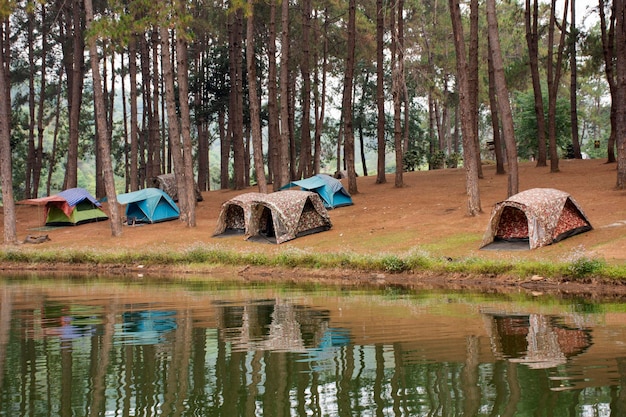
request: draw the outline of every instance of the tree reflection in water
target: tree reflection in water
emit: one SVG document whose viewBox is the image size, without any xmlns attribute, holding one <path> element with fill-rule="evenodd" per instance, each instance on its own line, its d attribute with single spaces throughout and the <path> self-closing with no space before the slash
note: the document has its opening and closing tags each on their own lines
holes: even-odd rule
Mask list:
<svg viewBox="0 0 626 417">
<path fill-rule="evenodd" d="M 615 317 L 602 313 L 572 313 L 565 301 L 560 312 L 543 313 L 543 305 L 482 298 L 475 301 L 468 295 L 417 294 L 395 297 L 374 293 L 294 293 L 281 290 L 253 289 L 219 292 L 143 286 L 132 291 L 109 285 L 34 285 L 0 281 L 0 416 L 294 416 L 487 416 L 556 415 L 579 416 L 626 415 L 626 314 Z M 529 312 L 519 313 L 521 304 Z"/>
</svg>

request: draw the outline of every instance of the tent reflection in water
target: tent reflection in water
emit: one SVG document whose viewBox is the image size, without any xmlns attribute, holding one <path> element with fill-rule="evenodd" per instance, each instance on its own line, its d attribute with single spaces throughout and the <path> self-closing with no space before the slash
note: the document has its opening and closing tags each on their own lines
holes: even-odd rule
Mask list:
<svg viewBox="0 0 626 417">
<path fill-rule="evenodd" d="M 172 220 L 179 218 L 179 208 L 169 195 L 160 189 L 152 188 L 145 189 L 123 194 L 118 194 L 117 199 L 118 203 L 126 205 L 125 212 L 126 221 L 130 224 L 139 223 L 154 223 Z"/>
<path fill-rule="evenodd" d="M 258 240 L 263 240 L 279 244 L 305 235 L 329 230 L 332 226 L 330 219 L 319 195 L 314 192 L 287 190 L 268 194 L 258 193 L 245 193 L 226 201 L 222 206 L 214 236 L 220 236 L 232 234 L 244 234 L 245 239 Z"/>
<path fill-rule="evenodd" d="M 488 249 L 533 249 L 552 244 L 568 237 L 591 230 L 592 226 L 579 205 L 568 193 L 559 190 L 548 188 L 535 188 L 518 193 L 501 202 L 497 203 L 494 207 L 487 230 L 482 241 L 481 248 Z"/>
<path fill-rule="evenodd" d="M 85 223 L 107 220 L 108 217 L 101 208 L 101 203 L 86 190 L 82 188 L 71 188 L 51 196 L 20 201 L 20 204 L 27 204 L 40 206 L 44 206 L 45 210 L 45 226 L 56 226 L 77 225 Z"/>
</svg>

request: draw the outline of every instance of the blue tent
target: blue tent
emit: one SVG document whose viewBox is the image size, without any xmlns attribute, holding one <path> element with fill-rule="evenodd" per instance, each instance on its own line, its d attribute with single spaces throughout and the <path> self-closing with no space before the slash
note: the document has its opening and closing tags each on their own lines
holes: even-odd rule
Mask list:
<svg viewBox="0 0 626 417">
<path fill-rule="evenodd" d="M 125 214 L 128 222 L 145 223 L 153 223 L 177 219 L 179 216 L 179 209 L 175 203 L 166 193 L 159 189 L 153 188 L 147 188 L 142 190 L 118 195 L 117 199 L 120 204 L 127 204 Z"/>
<path fill-rule="evenodd" d="M 282 187 L 281 189 L 285 189 L 293 187 L 301 187 L 301 189 L 314 192 L 320 195 L 326 208 L 334 208 L 353 204 L 350 194 L 345 189 L 340 181 L 328 175 L 319 174 L 302 180 L 292 182 Z"/>
</svg>

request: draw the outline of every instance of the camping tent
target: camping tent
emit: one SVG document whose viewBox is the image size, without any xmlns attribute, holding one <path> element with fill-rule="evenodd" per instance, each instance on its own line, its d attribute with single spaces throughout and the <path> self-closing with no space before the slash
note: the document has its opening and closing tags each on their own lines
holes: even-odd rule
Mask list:
<svg viewBox="0 0 626 417">
<path fill-rule="evenodd" d="M 157 188 L 163 191 L 169 195 L 174 201 L 178 201 L 178 188 L 175 174 L 171 173 L 167 174 L 163 174 L 156 177 L 151 178 L 149 182 L 151 183 L 152 187 Z M 196 201 L 202 201 L 203 199 L 202 195 L 199 188 L 198 184 L 194 181 L 194 190 Z"/>
<path fill-rule="evenodd" d="M 353 204 L 350 194 L 345 189 L 340 181 L 328 175 L 319 174 L 302 180 L 292 182 L 282 187 L 283 190 L 293 187 L 299 187 L 303 190 L 315 192 L 320 195 L 326 208 L 334 208 Z"/>
<path fill-rule="evenodd" d="M 225 202 L 222 206 L 214 236 L 230 233 L 243 233 L 246 239 L 260 237 L 279 244 L 298 237 L 331 229 L 331 221 L 319 195 L 315 193 L 306 191 L 287 190 L 268 194 L 256 193 L 245 193 Z"/>
<path fill-rule="evenodd" d="M 51 226 L 75 225 L 109 219 L 108 216 L 102 211 L 100 203 L 86 190 L 82 188 L 71 188 L 52 196 L 25 200 L 19 203 L 37 205 L 45 207 L 45 225 Z"/>
<path fill-rule="evenodd" d="M 164 191 L 154 188 L 147 188 L 140 190 L 118 195 L 116 200 L 121 204 L 126 204 L 125 215 L 128 222 L 149 223 L 153 223 L 177 219 L 179 216 L 179 209 L 173 200 Z"/>
<path fill-rule="evenodd" d="M 527 241 L 529 249 L 533 249 L 553 243 L 576 234 L 585 232 L 593 228 L 578 203 L 567 193 L 559 190 L 548 188 L 535 188 L 518 193 L 495 205 L 481 247 L 485 247 L 495 241 Z"/>
</svg>

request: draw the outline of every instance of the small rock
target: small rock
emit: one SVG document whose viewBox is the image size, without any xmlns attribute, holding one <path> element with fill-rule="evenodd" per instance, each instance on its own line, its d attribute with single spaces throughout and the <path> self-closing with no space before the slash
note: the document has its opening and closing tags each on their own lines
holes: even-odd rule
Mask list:
<svg viewBox="0 0 626 417">
<path fill-rule="evenodd" d="M 537 275 L 533 275 L 531 278 L 532 281 L 540 281 L 545 279 L 544 277 Z"/>
</svg>

